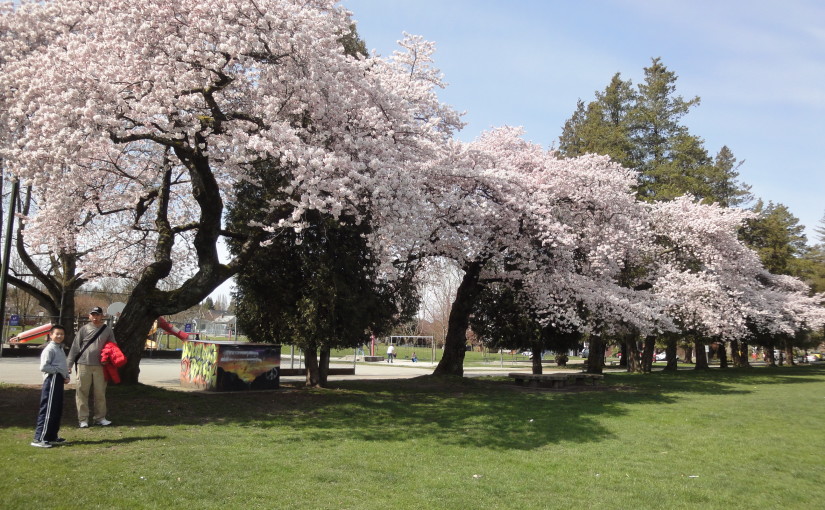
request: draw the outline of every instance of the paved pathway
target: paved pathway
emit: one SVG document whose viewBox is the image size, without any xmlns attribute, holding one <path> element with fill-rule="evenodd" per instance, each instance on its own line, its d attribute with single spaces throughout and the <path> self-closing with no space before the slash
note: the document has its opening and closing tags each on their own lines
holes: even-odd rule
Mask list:
<svg viewBox="0 0 825 510">
<path fill-rule="evenodd" d="M 435 364 L 428 362 L 397 361 L 393 363 L 380 362 L 370 363 L 360 363 L 356 365 L 355 375 L 341 375 L 329 376 L 330 380 L 379 379 L 398 379 L 411 378 L 431 374 L 435 368 Z M 146 358 L 141 360 L 140 369 L 140 381 L 145 384 L 172 389 L 181 389 L 179 379 L 180 361 L 176 359 L 150 359 Z M 25 357 L 0 357 L 0 382 L 14 384 L 41 385 L 42 379 L 39 369 L 39 357 Z M 465 368 L 465 376 L 469 377 L 499 373 L 505 374 L 512 371 L 530 371 L 528 364 L 523 367 L 515 368 L 491 364 L 490 366 Z M 352 362 L 333 361 L 332 367 L 352 368 Z M 305 376 L 286 376 L 281 378 L 282 381 L 302 381 Z M 289 358 L 282 358 L 282 368 L 291 367 Z"/>
</svg>

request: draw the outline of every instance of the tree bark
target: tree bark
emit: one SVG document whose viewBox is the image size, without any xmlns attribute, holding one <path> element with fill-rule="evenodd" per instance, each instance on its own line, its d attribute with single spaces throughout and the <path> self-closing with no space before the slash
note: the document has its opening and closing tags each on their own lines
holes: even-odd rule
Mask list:
<svg viewBox="0 0 825 510">
<path fill-rule="evenodd" d="M 320 348 L 320 354 L 318 376 L 318 385 L 321 387 L 327 387 L 330 363 L 331 351 L 329 346 L 324 346 Z"/>
<path fill-rule="evenodd" d="M 793 366 L 797 365 L 794 359 L 793 345 L 791 336 L 784 339 L 784 348 L 785 358 L 789 366 Z"/>
<path fill-rule="evenodd" d="M 158 316 L 149 309 L 149 301 L 135 298 L 134 293 L 127 304 L 128 314 L 126 308 L 113 328 L 116 341 L 127 359 L 127 363 L 118 370 L 123 384 L 138 384 L 140 370 L 139 366 L 148 333 Z"/>
<path fill-rule="evenodd" d="M 642 364 L 642 357 L 639 352 L 638 347 L 637 338 L 633 335 L 627 335 L 622 343 L 623 349 L 626 353 L 627 371 L 633 373 L 640 373 L 643 371 Z"/>
<path fill-rule="evenodd" d="M 728 364 L 727 347 L 726 343 L 722 341 L 718 341 L 718 353 L 720 364 L 720 368 L 724 369 L 728 368 Z"/>
<path fill-rule="evenodd" d="M 543 345 L 541 341 L 531 341 L 532 363 L 532 374 L 542 374 L 543 370 L 542 359 L 541 355 L 542 353 Z"/>
<path fill-rule="evenodd" d="M 693 363 L 693 352 L 694 350 L 692 346 L 685 346 L 685 362 L 688 363 Z"/>
<path fill-rule="evenodd" d="M 599 336 L 593 335 L 590 337 L 589 350 L 586 372 L 592 374 L 602 374 L 603 370 L 605 353 L 605 347 L 603 339 Z"/>
<path fill-rule="evenodd" d="M 442 376 L 446 375 L 463 376 L 463 363 L 465 355 L 466 335 L 469 324 L 469 318 L 482 287 L 478 279 L 483 265 L 483 261 L 474 261 L 465 268 L 465 273 L 457 290 L 456 297 L 452 305 L 448 322 L 448 328 L 442 358 L 435 369 L 433 375 Z"/>
<path fill-rule="evenodd" d="M 705 345 L 698 340 L 694 340 L 696 362 L 695 365 L 695 370 L 705 370 L 709 369 L 707 354 L 705 349 Z"/>
<path fill-rule="evenodd" d="M 749 348 L 748 343 L 744 341 L 740 343 L 738 351 L 740 359 L 740 365 L 737 367 L 747 368 L 751 367 L 750 363 Z"/>
<path fill-rule="evenodd" d="M 304 349 L 304 355 L 306 371 L 306 375 L 305 382 L 307 387 L 317 387 L 320 385 L 319 368 L 319 363 L 317 350 L 314 346 L 310 348 Z"/>
<path fill-rule="evenodd" d="M 772 367 L 777 367 L 777 364 L 775 355 L 773 345 L 768 345 L 763 348 L 764 350 L 764 355 L 767 366 Z"/>
<path fill-rule="evenodd" d="M 677 342 L 677 339 L 673 334 L 667 335 L 666 352 L 666 358 L 667 362 L 664 371 L 671 372 L 676 372 L 678 369 Z"/>
<path fill-rule="evenodd" d="M 742 355 L 741 355 L 739 342 L 736 340 L 730 340 L 731 360 L 733 367 L 737 368 L 742 366 Z"/>
<path fill-rule="evenodd" d="M 645 373 L 651 373 L 653 365 L 653 360 L 655 348 L 656 336 L 650 335 L 645 338 L 645 342 L 643 350 L 641 362 L 642 372 Z M 674 356 L 675 358 L 675 351 Z"/>
</svg>

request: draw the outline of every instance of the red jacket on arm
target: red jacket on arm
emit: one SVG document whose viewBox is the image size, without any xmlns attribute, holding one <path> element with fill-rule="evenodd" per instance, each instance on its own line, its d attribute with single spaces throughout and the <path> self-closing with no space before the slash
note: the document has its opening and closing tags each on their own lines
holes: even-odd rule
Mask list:
<svg viewBox="0 0 825 510">
<path fill-rule="evenodd" d="M 116 384 L 121 382 L 118 371 L 117 369 L 125 364 L 127 359 L 115 342 L 107 342 L 101 352 L 101 362 L 103 365 L 104 376 L 107 381 Z"/>
</svg>

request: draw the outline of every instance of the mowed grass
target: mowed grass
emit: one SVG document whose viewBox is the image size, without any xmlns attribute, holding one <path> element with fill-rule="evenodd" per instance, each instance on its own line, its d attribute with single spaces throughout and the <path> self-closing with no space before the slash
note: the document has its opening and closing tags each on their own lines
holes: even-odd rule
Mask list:
<svg viewBox="0 0 825 510">
<path fill-rule="evenodd" d="M 272 392 L 217 394 L 186 393 L 145 386 L 109 388 L 110 416 L 117 426 L 77 430 L 74 405 L 67 406 L 63 432 L 70 444 L 46 450 L 30 447 L 39 391 L 32 387 L 0 386 L 0 507 L 5 508 L 294 508 L 306 509 L 466 508 L 822 508 L 825 501 L 822 473 L 825 414 L 825 366 L 640 375 L 608 374 L 604 388 L 572 392 L 521 389 L 503 378 L 461 379 L 425 377 L 410 380 L 333 382 L 330 389 L 312 390 L 290 386 Z"/>
</svg>

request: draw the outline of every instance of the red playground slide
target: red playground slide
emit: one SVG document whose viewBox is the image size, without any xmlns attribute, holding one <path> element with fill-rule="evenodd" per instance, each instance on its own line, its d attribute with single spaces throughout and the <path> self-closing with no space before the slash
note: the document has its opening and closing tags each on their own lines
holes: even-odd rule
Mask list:
<svg viewBox="0 0 825 510">
<path fill-rule="evenodd" d="M 179 338 L 182 340 L 188 340 L 189 334 L 180 330 L 176 327 L 168 322 L 162 317 L 158 317 L 157 321 L 158 327 L 170 334 Z"/>
<path fill-rule="evenodd" d="M 41 337 L 49 333 L 52 327 L 52 323 L 49 323 L 23 332 L 9 339 L 9 343 L 24 343 Z"/>
</svg>

